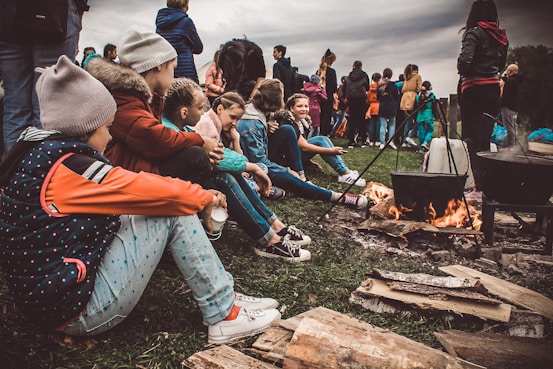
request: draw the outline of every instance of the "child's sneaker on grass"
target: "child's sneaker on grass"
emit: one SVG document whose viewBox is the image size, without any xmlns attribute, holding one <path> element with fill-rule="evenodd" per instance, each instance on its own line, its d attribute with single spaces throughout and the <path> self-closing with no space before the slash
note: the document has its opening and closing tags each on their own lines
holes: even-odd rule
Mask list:
<svg viewBox="0 0 553 369">
<path fill-rule="evenodd" d="M 357 171 L 353 170 L 348 173 L 343 175 L 338 176 L 338 182 L 340 182 L 350 184 L 355 183 L 355 185 L 362 187 L 366 187 L 366 182 L 364 178 L 359 178 L 359 174 Z"/>
<path fill-rule="evenodd" d="M 364 195 L 347 193 L 343 195 L 343 196 L 339 201 L 340 203 L 356 209 L 358 210 L 366 208 L 368 201 L 367 199 Z"/>
<path fill-rule="evenodd" d="M 311 243 L 311 238 L 303 233 L 304 232 L 292 225 L 291 225 L 284 228 L 280 231 L 277 234 L 283 238 L 288 235 L 289 240 L 294 243 L 298 246 L 302 246 L 307 245 Z"/>
<path fill-rule="evenodd" d="M 271 298 L 259 298 L 245 295 L 241 293 L 235 293 L 235 306 L 251 310 L 263 310 L 270 309 L 278 307 L 278 302 Z"/>
<path fill-rule="evenodd" d="M 235 305 L 228 317 L 224 320 L 208 326 L 208 342 L 211 344 L 224 344 L 260 333 L 270 327 L 272 323 L 280 318 L 280 313 L 277 309 L 259 310 L 258 309 L 252 310 L 241 308 Z"/>
<path fill-rule="evenodd" d="M 285 235 L 280 241 L 271 245 L 261 246 L 257 246 L 254 250 L 256 254 L 263 257 L 272 258 L 281 258 L 293 262 L 299 262 L 309 260 L 311 259 L 311 253 L 307 250 L 301 249 L 300 246 L 293 242 L 289 240 L 289 235 Z"/>
</svg>

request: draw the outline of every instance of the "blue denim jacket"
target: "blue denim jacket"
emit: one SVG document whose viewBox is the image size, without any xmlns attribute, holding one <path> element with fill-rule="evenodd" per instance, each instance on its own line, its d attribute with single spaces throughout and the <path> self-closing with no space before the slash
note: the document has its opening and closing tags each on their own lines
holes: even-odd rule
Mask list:
<svg viewBox="0 0 553 369">
<path fill-rule="evenodd" d="M 288 169 L 273 162 L 268 159 L 268 130 L 265 116 L 262 112 L 258 110 L 251 104 L 247 104 L 245 113 L 242 118 L 238 122 L 236 130 L 240 133 L 240 145 L 245 155 L 251 163 L 261 163 L 266 165 L 270 173 L 284 172 L 288 172 Z"/>
</svg>

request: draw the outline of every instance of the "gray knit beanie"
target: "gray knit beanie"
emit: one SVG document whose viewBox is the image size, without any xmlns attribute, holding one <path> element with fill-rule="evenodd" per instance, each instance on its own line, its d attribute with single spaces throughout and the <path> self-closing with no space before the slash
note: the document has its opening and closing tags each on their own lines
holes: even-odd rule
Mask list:
<svg viewBox="0 0 553 369">
<path fill-rule="evenodd" d="M 131 68 L 137 72 L 142 73 L 161 65 L 177 57 L 177 52 L 170 43 L 161 36 L 155 33 L 130 30 L 122 39 L 120 43 L 118 53 L 121 64 Z"/>
<path fill-rule="evenodd" d="M 35 87 L 38 98 L 40 110 L 40 120 L 44 130 L 54 130 L 69 136 L 78 136 L 92 132 L 103 125 L 115 115 L 117 107 L 114 99 L 104 85 L 70 60 L 67 56 L 61 55 L 55 65 L 44 69 L 36 68 L 37 72 L 42 73 L 38 79 Z"/>
<path fill-rule="evenodd" d="M 316 85 L 320 83 L 320 77 L 318 75 L 314 74 L 310 76 L 310 81 L 309 79 L 310 83 L 311 83 Z"/>
</svg>

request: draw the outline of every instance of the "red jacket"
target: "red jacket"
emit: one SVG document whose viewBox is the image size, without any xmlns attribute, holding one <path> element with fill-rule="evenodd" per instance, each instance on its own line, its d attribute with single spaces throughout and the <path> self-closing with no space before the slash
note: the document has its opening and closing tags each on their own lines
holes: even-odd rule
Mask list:
<svg viewBox="0 0 553 369">
<path fill-rule="evenodd" d="M 107 87 L 114 97 L 117 104 L 117 110 L 113 124 L 110 130 L 112 140 L 106 149 L 105 156 L 115 165 L 137 172 L 144 171 L 159 174 L 158 161 L 170 157 L 186 147 L 195 146 L 202 146 L 204 142 L 199 134 L 191 132 L 177 132 L 161 124 L 161 115 L 163 108 L 163 99 L 158 95 L 152 93 L 145 79 L 139 74 L 131 70 L 112 63 L 108 63 L 97 57 L 88 64 L 87 70 Z"/>
</svg>

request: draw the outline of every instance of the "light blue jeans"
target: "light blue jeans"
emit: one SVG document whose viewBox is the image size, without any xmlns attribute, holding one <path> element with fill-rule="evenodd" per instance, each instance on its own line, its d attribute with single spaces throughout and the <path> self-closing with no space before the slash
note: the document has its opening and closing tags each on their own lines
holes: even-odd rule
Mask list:
<svg viewBox="0 0 553 369">
<path fill-rule="evenodd" d="M 340 155 L 321 155 L 324 161 L 332 167 L 339 175 L 343 175 L 347 170 L 347 166 L 343 160 Z M 326 136 L 316 136 L 308 139 L 307 138 L 307 142 L 316 146 L 326 148 L 330 148 L 334 147 L 332 141 Z M 312 153 L 302 152 L 302 159 L 307 162 L 317 154 Z"/>
<path fill-rule="evenodd" d="M 239 173 L 219 172 L 215 176 L 215 182 L 217 189 L 226 195 L 229 214 L 247 234 L 261 246 L 265 246 L 275 235 L 275 231 L 271 227 L 277 217 L 263 202 L 255 191 Z"/>
<path fill-rule="evenodd" d="M 132 215 L 122 215 L 121 220 L 121 228 L 105 253 L 99 266 L 92 296 L 81 317 L 65 328 L 64 333 L 77 336 L 88 336 L 105 332 L 123 321 L 131 312 L 137 304 L 160 260 L 165 249 L 169 248 L 178 268 L 192 292 L 204 319 L 210 325 L 227 318 L 234 303 L 233 278 L 225 269 L 205 233 L 202 225 L 197 215 L 174 217 L 152 217 Z"/>
<path fill-rule="evenodd" d="M 379 133 L 380 139 L 380 144 L 386 144 L 387 140 L 389 140 L 395 133 L 395 128 L 396 120 L 395 115 L 394 117 L 388 118 L 383 117 L 379 117 L 380 123 Z M 389 133 L 386 135 L 387 131 Z"/>
<path fill-rule="evenodd" d="M 57 44 L 47 44 L 35 41 L 21 42 L 6 42 L 0 41 L 0 69 L 3 75 L 5 92 L 4 102 L 4 121 L 3 126 L 5 149 L 9 150 L 24 129 L 29 126 L 41 127 L 38 101 L 34 86 L 40 74 L 33 70 L 37 67 L 47 67 L 55 64 L 60 55 L 66 55 L 73 61 L 76 55 L 81 27 L 81 20 L 73 0 L 68 0 L 69 3 L 66 40 Z"/>
</svg>

